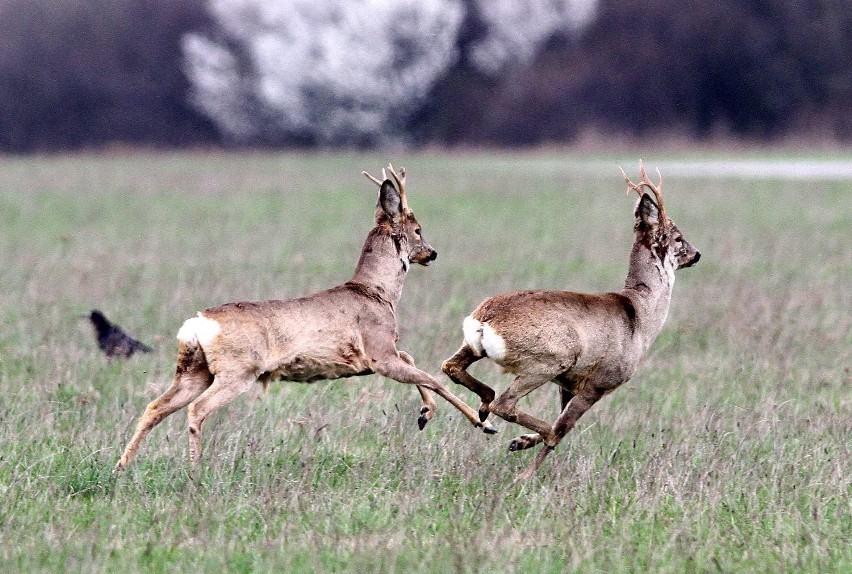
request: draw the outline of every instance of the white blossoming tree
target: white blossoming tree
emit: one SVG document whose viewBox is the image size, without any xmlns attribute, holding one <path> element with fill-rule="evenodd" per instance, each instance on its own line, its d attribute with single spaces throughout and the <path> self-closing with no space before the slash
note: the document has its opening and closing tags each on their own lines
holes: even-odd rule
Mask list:
<svg viewBox="0 0 852 574">
<path fill-rule="evenodd" d="M 557 30 L 573 27 L 592 0 L 321 0 L 210 0 L 210 8 L 218 29 L 210 34 L 193 33 L 185 36 L 183 45 L 194 104 L 214 121 L 226 137 L 238 142 L 267 141 L 297 141 L 322 145 L 385 144 L 404 139 L 403 122 L 422 105 L 431 88 L 457 60 L 457 42 L 467 7 L 474 2 L 487 29 L 486 35 L 474 48 L 473 61 L 486 73 L 498 73 L 501 67 L 531 57 L 541 42 Z"/>
<path fill-rule="evenodd" d="M 224 133 L 236 140 L 295 138 L 324 145 L 379 142 L 395 139 L 406 113 L 421 102 L 439 75 L 455 61 L 455 39 L 464 14 L 459 0 L 301 0 L 279 1 L 249 0 L 212 0 L 211 8 L 221 30 L 216 38 L 195 34 L 186 36 L 184 46 L 195 103 L 218 124 Z"/>
<path fill-rule="evenodd" d="M 473 47 L 471 57 L 474 64 L 483 72 L 496 73 L 506 66 L 526 63 L 534 57 L 544 42 L 557 33 L 568 33 L 578 30 L 590 21 L 593 16 L 597 0 L 475 0 L 479 14 L 486 28 L 486 36 Z"/>
</svg>

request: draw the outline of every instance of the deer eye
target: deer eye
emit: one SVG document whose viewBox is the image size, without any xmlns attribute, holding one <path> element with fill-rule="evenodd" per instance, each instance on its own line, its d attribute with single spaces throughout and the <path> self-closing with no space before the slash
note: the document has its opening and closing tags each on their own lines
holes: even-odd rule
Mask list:
<svg viewBox="0 0 852 574">
<path fill-rule="evenodd" d="M 679 244 L 682 243 L 682 237 L 679 236 L 675 238 L 675 242 Z"/>
<path fill-rule="evenodd" d="M 421 235 L 421 229 L 418 228 L 414 230 L 414 232 L 419 238 Z"/>
</svg>

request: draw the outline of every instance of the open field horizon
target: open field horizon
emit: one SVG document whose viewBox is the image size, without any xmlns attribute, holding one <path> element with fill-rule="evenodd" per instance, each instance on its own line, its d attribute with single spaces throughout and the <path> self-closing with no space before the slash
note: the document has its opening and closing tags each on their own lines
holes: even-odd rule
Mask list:
<svg viewBox="0 0 852 574">
<path fill-rule="evenodd" d="M 445 153 L 135 153 L 0 158 L 0 493 L 0 565 L 4 571 L 84 572 L 271 571 L 441 572 L 458 571 L 848 572 L 852 567 L 852 375 L 852 152 L 682 153 Z M 459 347 L 463 318 L 487 295 L 532 287 L 606 292 L 622 288 L 632 236 L 633 206 L 617 167 L 635 177 L 639 158 L 663 175 L 667 211 L 703 256 L 696 268 L 679 271 L 667 322 L 633 379 L 588 412 L 528 484 L 510 484 L 535 453 L 505 450 L 521 428 L 496 420 L 500 433 L 487 438 L 444 402 L 423 432 L 417 431 L 417 391 L 377 376 L 311 384 L 273 383 L 267 393 L 251 391 L 211 417 L 205 427 L 204 458 L 194 473 L 188 467 L 184 411 L 152 430 L 133 465 L 119 478 L 110 473 L 146 404 L 169 385 L 174 371 L 176 330 L 197 311 L 223 302 L 304 295 L 349 280 L 373 219 L 375 188 L 360 172 L 376 173 L 389 161 L 408 170 L 410 203 L 439 259 L 409 273 L 398 309 L 400 344 L 421 368 L 441 378 L 440 364 Z M 125 362 L 107 362 L 98 352 L 89 326 L 79 315 L 97 307 L 155 350 Z M 530 411 L 553 420 L 559 404 L 555 388 L 543 387 L 524 403 Z M 500 390 L 511 379 L 483 361 L 472 370 Z M 479 400 L 452 386 L 473 407 Z"/>
</svg>

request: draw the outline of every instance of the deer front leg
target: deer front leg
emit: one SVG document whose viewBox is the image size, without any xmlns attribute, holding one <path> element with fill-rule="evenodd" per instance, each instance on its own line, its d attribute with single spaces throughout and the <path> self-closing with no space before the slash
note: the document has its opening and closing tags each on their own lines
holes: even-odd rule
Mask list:
<svg viewBox="0 0 852 574">
<path fill-rule="evenodd" d="M 515 482 L 523 481 L 533 476 L 544 460 L 562 439 L 574 426 L 577 420 L 586 412 L 602 397 L 603 393 L 596 391 L 591 391 L 582 395 L 574 396 L 560 414 L 553 426 L 552 433 L 554 440 L 553 444 L 546 443 L 539 452 L 535 459 L 525 471 L 516 477 Z"/>
<path fill-rule="evenodd" d="M 422 397 L 423 405 L 420 410 L 420 415 L 418 419 L 418 425 L 420 430 L 423 430 L 428 421 L 432 419 L 436 410 L 437 405 L 434 399 L 424 387 L 418 385 L 417 389 Z M 400 358 L 411 366 L 415 366 L 414 361 L 410 354 L 403 351 L 399 351 Z"/>
<path fill-rule="evenodd" d="M 536 433 L 522 435 L 512 440 L 509 445 L 509 451 L 514 452 L 531 448 L 539 444 L 544 440 L 541 434 Z"/>
<path fill-rule="evenodd" d="M 489 406 L 489 411 L 509 422 L 515 423 L 536 432 L 540 436 L 536 444 L 542 440 L 546 442 L 556 444 L 550 424 L 518 409 L 517 404 L 520 399 L 551 380 L 552 375 L 519 375 L 511 385 L 494 401 Z M 510 444 L 510 450 L 520 450 L 517 445 L 518 438 Z"/>
<path fill-rule="evenodd" d="M 498 432 L 489 421 L 480 421 L 478 413 L 470 407 L 432 376 L 394 355 L 390 358 L 374 364 L 373 369 L 378 374 L 406 384 L 414 384 L 436 393 L 458 409 L 475 427 L 480 428 L 487 434 L 493 434 Z"/>
<path fill-rule="evenodd" d="M 509 444 L 509 450 L 513 452 L 531 448 L 541 443 L 543 439 L 541 435 L 537 433 L 526 434 L 516 438 Z M 571 392 L 562 387 L 559 387 L 561 406 L 560 412 L 565 409 L 565 408 L 574 396 Z"/>
<path fill-rule="evenodd" d="M 468 373 L 467 369 L 470 365 L 484 357 L 478 356 L 468 344 L 464 343 L 456 353 L 442 364 L 442 370 L 454 383 L 462 385 L 478 395 L 482 401 L 479 410 L 479 417 L 481 421 L 485 421 L 489 413 L 489 406 L 495 397 L 495 391 Z"/>
</svg>

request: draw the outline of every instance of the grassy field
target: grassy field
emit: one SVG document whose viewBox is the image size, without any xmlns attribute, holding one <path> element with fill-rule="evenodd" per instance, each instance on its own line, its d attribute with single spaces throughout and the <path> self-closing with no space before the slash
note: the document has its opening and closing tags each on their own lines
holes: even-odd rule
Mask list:
<svg viewBox="0 0 852 574">
<path fill-rule="evenodd" d="M 399 308 L 402 347 L 433 375 L 460 344 L 460 321 L 485 295 L 532 286 L 590 291 L 621 288 L 632 238 L 632 206 L 616 167 L 636 175 L 638 155 L 521 154 L 136 154 L 0 159 L 0 568 L 4 572 L 627 572 L 851 572 L 852 561 L 852 155 L 644 153 L 647 166 L 663 171 L 668 212 L 703 256 L 697 267 L 679 273 L 667 324 L 633 379 L 587 414 L 530 482 L 513 487 L 512 478 L 528 464 L 535 452 L 507 453 L 506 446 L 522 429 L 500 421 L 498 436 L 481 435 L 445 403 L 422 433 L 415 425 L 420 402 L 415 390 L 376 376 L 310 385 L 283 383 L 245 395 L 212 417 L 205 428 L 205 459 L 195 472 L 188 468 L 184 412 L 176 414 L 154 430 L 131 468 L 118 478 L 110 472 L 145 405 L 169 384 L 174 370 L 175 332 L 198 309 L 230 300 L 283 297 L 307 293 L 348 280 L 372 221 L 375 190 L 359 171 L 377 172 L 388 159 L 409 169 L 410 202 L 439 256 L 432 267 L 412 269 Z M 98 307 L 152 347 L 155 352 L 124 362 L 107 362 L 98 352 L 89 326 L 79 315 Z M 525 403 L 531 411 L 554 419 L 558 408 L 557 389 L 545 386 Z M 482 361 L 473 372 L 502 389 L 510 379 Z"/>
</svg>

